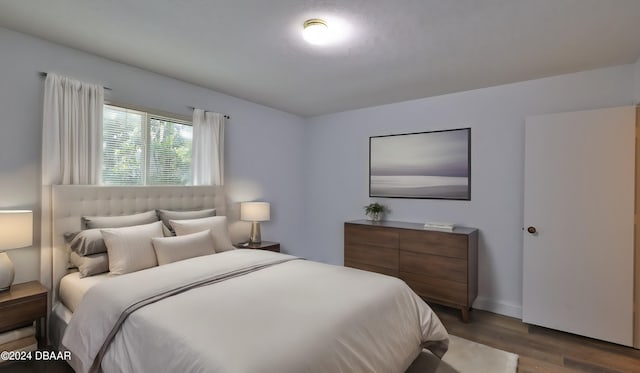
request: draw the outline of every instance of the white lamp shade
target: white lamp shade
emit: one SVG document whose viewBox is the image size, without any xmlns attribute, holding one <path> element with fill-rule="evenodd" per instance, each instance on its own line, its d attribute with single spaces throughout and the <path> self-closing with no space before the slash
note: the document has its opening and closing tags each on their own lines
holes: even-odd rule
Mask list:
<svg viewBox="0 0 640 373">
<path fill-rule="evenodd" d="M 32 211 L 24 210 L 0 210 L 0 250 L 6 250 L 24 247 L 32 246 L 33 242 L 33 215 Z"/>
<path fill-rule="evenodd" d="M 248 221 L 255 221 L 257 222 L 262 221 L 266 221 L 270 220 L 270 204 L 267 202 L 241 202 L 241 220 Z"/>
</svg>

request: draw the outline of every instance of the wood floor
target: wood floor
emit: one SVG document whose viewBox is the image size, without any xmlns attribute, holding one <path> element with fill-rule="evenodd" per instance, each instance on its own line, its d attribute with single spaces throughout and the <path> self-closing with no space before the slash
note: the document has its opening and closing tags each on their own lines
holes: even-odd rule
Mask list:
<svg viewBox="0 0 640 373">
<path fill-rule="evenodd" d="M 640 372 L 640 351 L 630 348 L 540 327 L 527 325 L 520 320 L 474 309 L 471 313 L 471 322 L 465 325 L 460 319 L 460 312 L 445 307 L 433 306 L 434 311 L 438 314 L 450 333 L 457 336 L 503 350 L 515 353 L 519 355 L 518 373 L 561 373 L 594 372 L 605 373 Z"/>
</svg>

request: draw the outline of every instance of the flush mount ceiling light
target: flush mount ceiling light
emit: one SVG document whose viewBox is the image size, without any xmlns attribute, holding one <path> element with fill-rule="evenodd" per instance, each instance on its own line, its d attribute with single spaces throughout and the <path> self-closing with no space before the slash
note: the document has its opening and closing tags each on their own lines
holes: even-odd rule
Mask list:
<svg viewBox="0 0 640 373">
<path fill-rule="evenodd" d="M 329 39 L 329 30 L 327 24 L 324 20 L 320 19 L 309 19 L 303 23 L 303 38 L 311 44 L 317 45 L 321 45 L 326 43 Z"/>
</svg>

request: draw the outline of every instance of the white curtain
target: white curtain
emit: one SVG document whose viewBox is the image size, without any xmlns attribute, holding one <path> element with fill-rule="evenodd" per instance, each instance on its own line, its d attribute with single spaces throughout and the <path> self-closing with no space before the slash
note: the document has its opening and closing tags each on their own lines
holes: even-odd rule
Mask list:
<svg viewBox="0 0 640 373">
<path fill-rule="evenodd" d="M 193 116 L 193 128 L 192 159 L 193 185 L 223 185 L 224 165 L 224 129 L 225 119 L 223 114 L 209 112 L 199 109 L 194 109 Z"/>
<path fill-rule="evenodd" d="M 52 207 L 51 194 L 52 184 L 99 184 L 101 176 L 102 148 L 102 123 L 104 96 L 104 87 L 90 84 L 48 73 L 45 83 L 43 117 L 42 158 L 41 228 L 41 273 L 40 280 L 47 288 L 52 289 L 53 242 L 52 231 Z"/>
<path fill-rule="evenodd" d="M 43 185 L 64 184 L 99 184 L 101 176 L 102 150 L 102 122 L 104 98 L 104 87 L 97 85 L 84 83 L 70 78 L 58 76 L 54 74 L 48 74 L 45 83 L 43 121 L 43 162 L 42 167 Z"/>
</svg>

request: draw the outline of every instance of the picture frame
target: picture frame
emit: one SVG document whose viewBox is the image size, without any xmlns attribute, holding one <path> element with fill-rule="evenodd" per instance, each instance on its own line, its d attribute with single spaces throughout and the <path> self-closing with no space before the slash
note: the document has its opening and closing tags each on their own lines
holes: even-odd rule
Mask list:
<svg viewBox="0 0 640 373">
<path fill-rule="evenodd" d="M 425 199 L 471 200 L 471 127 L 420 132 L 369 137 L 369 197 Z"/>
</svg>

